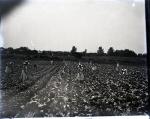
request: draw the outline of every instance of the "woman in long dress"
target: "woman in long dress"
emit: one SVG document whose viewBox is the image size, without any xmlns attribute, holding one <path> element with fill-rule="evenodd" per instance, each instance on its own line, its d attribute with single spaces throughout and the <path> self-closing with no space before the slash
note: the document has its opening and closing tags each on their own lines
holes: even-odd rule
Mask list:
<svg viewBox="0 0 150 119">
<path fill-rule="evenodd" d="M 26 68 L 24 66 L 21 72 L 21 76 L 20 77 L 23 82 L 27 79 L 27 75 Z"/>
<path fill-rule="evenodd" d="M 5 73 L 7 74 L 11 73 L 11 69 L 9 65 L 7 64 L 6 63 Z"/>
<path fill-rule="evenodd" d="M 77 73 L 76 80 L 83 81 L 84 79 L 83 69 L 83 65 L 79 62 L 78 67 L 78 71 L 80 72 Z"/>
</svg>

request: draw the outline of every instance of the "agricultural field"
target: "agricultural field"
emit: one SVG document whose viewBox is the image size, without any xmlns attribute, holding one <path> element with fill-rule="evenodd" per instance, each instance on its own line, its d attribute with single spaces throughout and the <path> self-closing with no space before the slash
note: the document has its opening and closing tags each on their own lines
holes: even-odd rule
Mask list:
<svg viewBox="0 0 150 119">
<path fill-rule="evenodd" d="M 15 61 L 14 66 L 13 73 L 7 74 L 4 72 L 6 63 L 11 61 L 5 61 L 1 67 L 1 84 L 0 115 L 2 117 L 44 117 L 81 116 L 99 116 L 120 115 L 124 115 L 145 114 L 148 100 L 148 85 L 147 70 L 146 66 L 134 65 L 120 65 L 118 70 L 116 70 L 116 64 L 101 64 L 85 62 L 59 61 L 54 61 L 53 63 L 50 61 L 29 61 L 30 63 L 28 67 L 27 75 L 27 79 L 23 81 L 20 77 L 22 65 L 23 61 L 19 60 L 20 61 Z M 35 64 L 38 66 L 36 71 L 33 66 Z M 79 63 L 82 67 L 82 71 L 79 67 Z"/>
</svg>

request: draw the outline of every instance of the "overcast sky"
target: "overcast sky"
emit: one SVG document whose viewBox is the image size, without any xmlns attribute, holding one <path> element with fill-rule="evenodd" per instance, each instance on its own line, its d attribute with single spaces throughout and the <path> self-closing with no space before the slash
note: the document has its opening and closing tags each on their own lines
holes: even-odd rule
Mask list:
<svg viewBox="0 0 150 119">
<path fill-rule="evenodd" d="M 144 0 L 27 0 L 25 3 L 18 7 L 3 19 L 2 24 L 2 33 L 5 47 L 11 47 L 16 48 L 22 46 L 26 46 L 32 49 L 45 50 L 70 51 L 73 45 L 77 46 L 78 51 L 82 51 L 86 48 L 88 52 L 96 52 L 99 46 L 102 46 L 106 51 L 111 45 L 115 49 L 125 49 L 127 48 L 136 51 L 137 53 L 141 53 L 146 52 L 145 12 Z M 0 45 L 2 42 L 0 39 Z"/>
</svg>

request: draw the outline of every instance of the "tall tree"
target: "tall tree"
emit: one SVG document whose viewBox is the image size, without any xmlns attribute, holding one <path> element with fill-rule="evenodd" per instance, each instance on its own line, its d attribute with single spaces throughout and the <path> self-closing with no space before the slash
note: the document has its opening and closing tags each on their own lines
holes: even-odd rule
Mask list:
<svg viewBox="0 0 150 119">
<path fill-rule="evenodd" d="M 104 56 L 104 49 L 101 47 L 99 47 L 97 51 L 97 54 L 102 56 L 103 54 Z"/>
<path fill-rule="evenodd" d="M 86 55 L 87 51 L 87 50 L 86 48 L 83 52 L 83 55 Z"/>
<path fill-rule="evenodd" d="M 77 51 L 77 49 L 74 45 L 71 50 L 71 53 L 76 53 Z"/>
<path fill-rule="evenodd" d="M 113 47 L 110 47 L 107 52 L 107 55 L 110 56 L 114 55 L 114 51 Z"/>
</svg>

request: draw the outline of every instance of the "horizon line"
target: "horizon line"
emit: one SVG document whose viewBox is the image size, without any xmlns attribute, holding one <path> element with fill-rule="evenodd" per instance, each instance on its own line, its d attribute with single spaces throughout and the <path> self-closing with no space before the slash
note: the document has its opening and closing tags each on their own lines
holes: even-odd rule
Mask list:
<svg viewBox="0 0 150 119">
<path fill-rule="evenodd" d="M 47 49 L 42 49 L 30 48 L 26 46 L 21 46 L 16 48 L 12 47 L 0 47 L 1 48 L 8 49 L 9 48 L 18 49 L 22 47 L 25 47 L 29 49 L 30 50 L 43 51 L 56 52 L 71 52 L 71 48 L 70 50 L 49 50 L 51 49 L 47 50 L 49 49 L 45 50 Z M 137 52 L 134 50 L 126 48 L 122 49 L 115 49 L 115 48 L 111 46 L 107 49 L 107 51 L 105 51 L 103 47 L 101 45 L 100 48 L 101 46 L 104 51 L 104 53 L 108 53 L 107 52 L 110 47 L 111 47 L 115 50 L 114 51 L 120 50 L 118 51 L 125 50 L 129 50 L 135 52 L 137 54 L 147 54 L 147 52 Z M 97 53 L 97 51 L 93 52 L 88 52 L 88 50 L 89 49 L 84 48 L 87 50 L 86 54 L 87 53 Z M 79 53 L 83 52 L 86 50 L 80 51 L 78 51 L 78 48 L 75 46 L 77 48 L 77 51 L 75 52 Z M 97 49 L 98 51 L 99 46 Z M 73 46 L 72 45 L 72 47 L 73 47 Z"/>
</svg>

